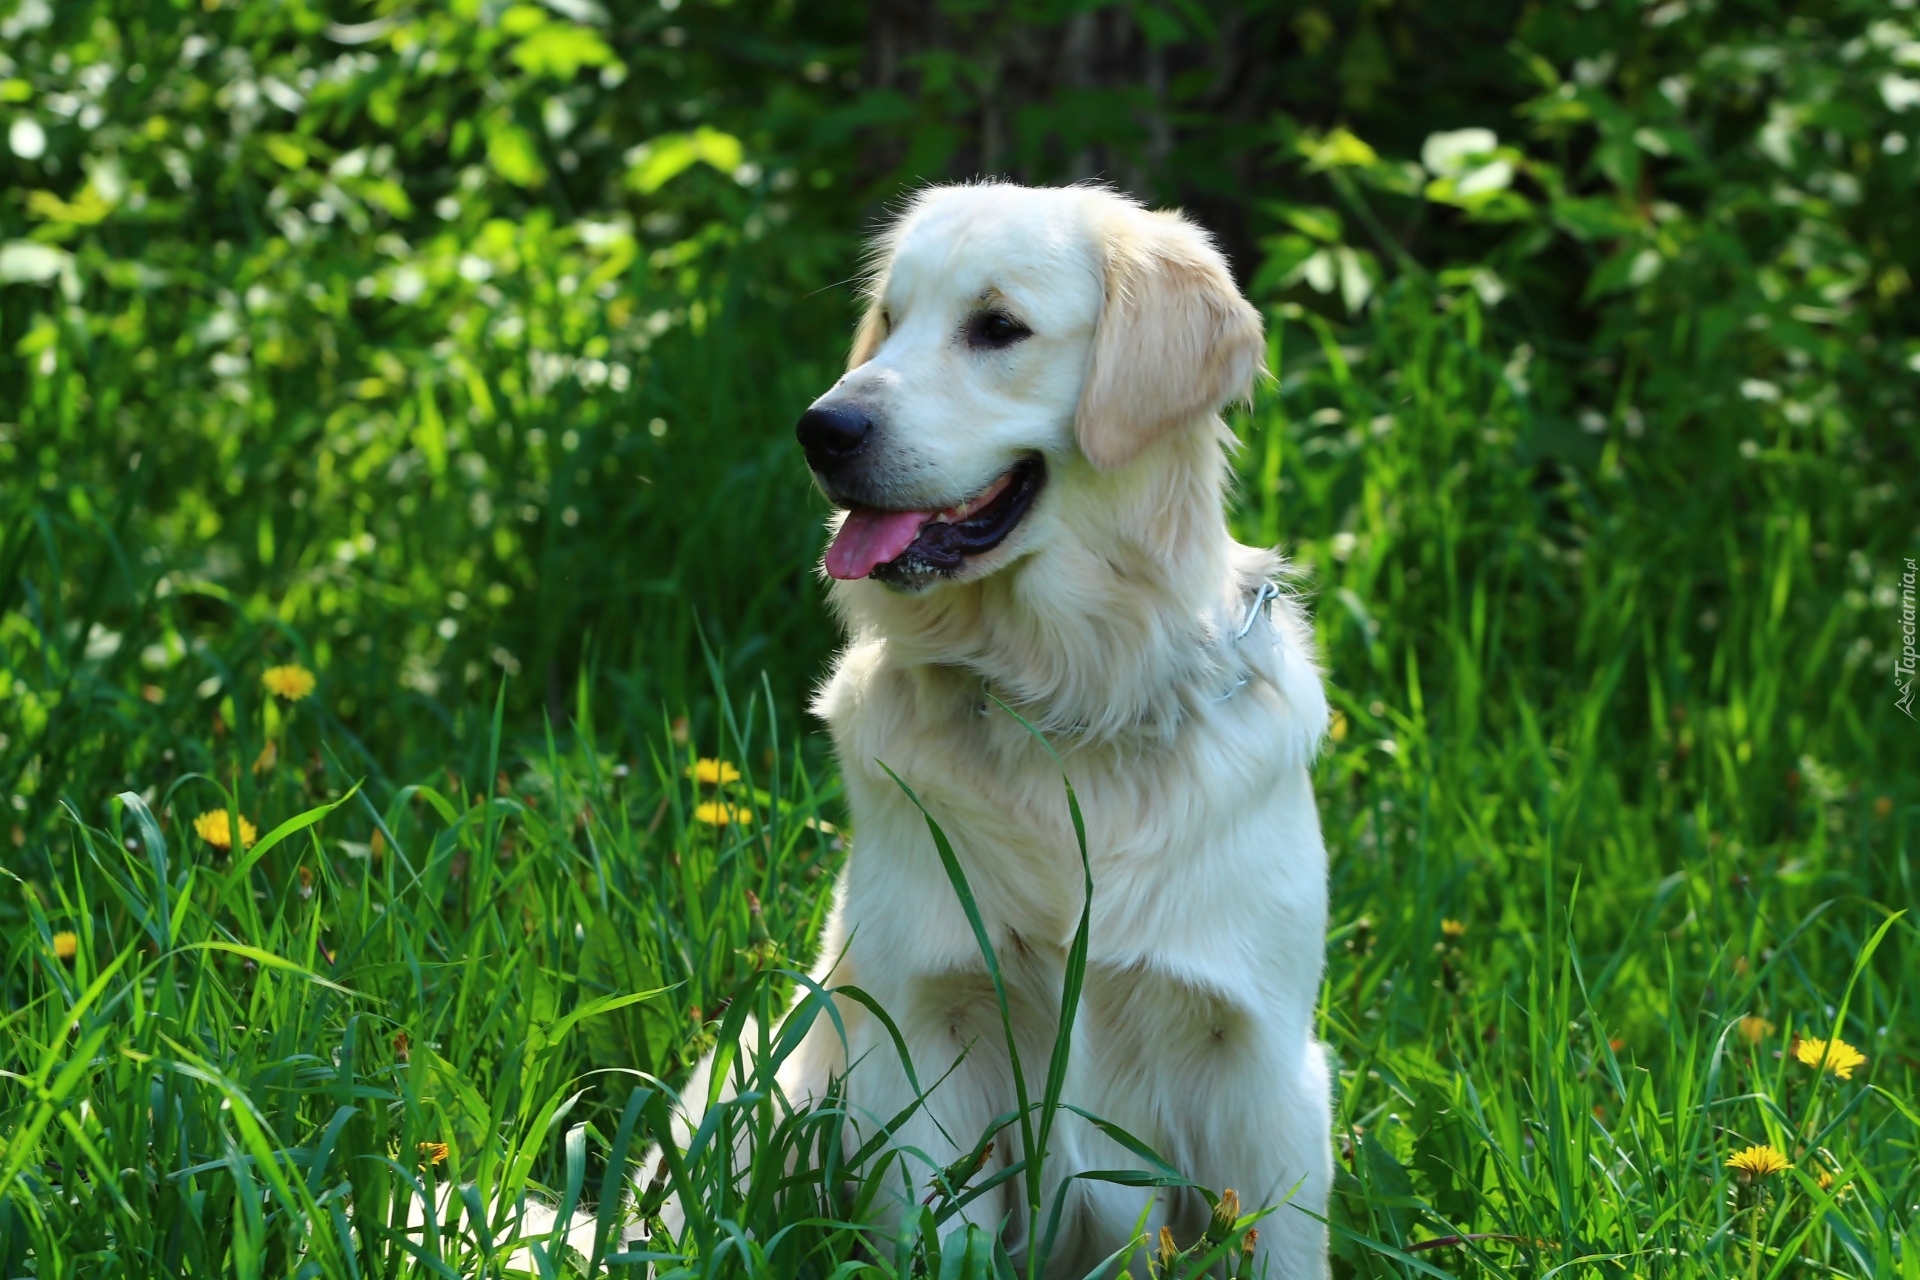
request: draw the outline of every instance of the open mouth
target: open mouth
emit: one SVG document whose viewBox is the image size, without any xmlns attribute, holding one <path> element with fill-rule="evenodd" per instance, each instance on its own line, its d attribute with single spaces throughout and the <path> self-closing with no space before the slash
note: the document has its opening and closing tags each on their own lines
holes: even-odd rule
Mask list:
<svg viewBox="0 0 1920 1280">
<path fill-rule="evenodd" d="M 979 494 L 953 507 L 938 511 L 898 511 L 852 506 L 826 555 L 826 568 L 833 578 L 847 580 L 871 577 L 894 585 L 915 586 L 931 578 L 954 576 L 969 559 L 997 548 L 1022 520 L 1045 479 L 1044 464 L 1037 455 L 1023 459 Z"/>
</svg>

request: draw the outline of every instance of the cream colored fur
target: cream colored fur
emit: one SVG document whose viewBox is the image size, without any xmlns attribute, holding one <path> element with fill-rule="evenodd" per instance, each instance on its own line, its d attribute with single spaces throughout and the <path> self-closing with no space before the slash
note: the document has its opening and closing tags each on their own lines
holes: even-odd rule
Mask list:
<svg viewBox="0 0 1920 1280">
<path fill-rule="evenodd" d="M 1002 698 L 1053 737 L 1084 808 L 1094 883 L 1090 959 L 1066 1098 L 1143 1138 L 1196 1181 L 1254 1204 L 1289 1201 L 1262 1224 L 1260 1251 L 1273 1276 L 1325 1275 L 1324 1215 L 1331 1173 L 1328 1066 L 1312 1031 L 1326 925 L 1325 860 L 1308 772 L 1328 715 L 1306 621 L 1286 595 L 1236 643 L 1254 591 L 1281 571 L 1274 554 L 1234 543 L 1223 518 L 1229 436 L 1216 410 L 1247 393 L 1264 355 L 1259 323 L 1202 230 L 1103 189 L 976 185 L 924 192 L 886 237 L 849 372 L 823 399 L 869 406 L 889 506 L 938 508 L 976 493 L 1026 451 L 1045 457 L 1050 480 L 1014 535 L 953 580 L 910 595 L 870 580 L 834 583 L 830 596 L 849 638 L 814 706 L 831 730 L 849 793 L 855 842 L 821 946 L 823 983 L 861 985 L 895 1016 L 924 1082 L 966 1058 L 894 1140 L 937 1165 L 954 1159 L 1015 1097 L 996 1007 L 978 949 L 920 815 L 880 766 L 889 766 L 917 790 L 955 844 L 1009 979 L 1022 1061 L 1038 1097 L 1081 898 L 1080 867 L 1058 772 L 1024 729 L 986 699 Z M 845 1001 L 846 1047 L 823 1018 L 782 1076 L 792 1098 L 815 1096 L 852 1061 L 849 1097 L 876 1124 L 912 1096 L 885 1034 L 859 1005 Z M 1053 1271 L 1077 1277 L 1128 1238 L 1147 1193 L 1082 1181 Z M 1068 1119 L 1047 1158 L 1052 1176 L 1136 1163 L 1089 1125 Z M 1019 316 L 1034 336 L 1002 352 L 971 351 L 952 337 L 983 298 Z M 1205 1205 L 1192 1195 L 1163 1194 L 1151 1212 L 1187 1242 L 1204 1223 Z M 973 1205 L 975 1221 L 1007 1224 L 1013 1249 L 1026 1245 L 1016 1190 Z M 1018 1158 L 1011 1132 L 996 1147 L 996 1162 Z"/>
</svg>

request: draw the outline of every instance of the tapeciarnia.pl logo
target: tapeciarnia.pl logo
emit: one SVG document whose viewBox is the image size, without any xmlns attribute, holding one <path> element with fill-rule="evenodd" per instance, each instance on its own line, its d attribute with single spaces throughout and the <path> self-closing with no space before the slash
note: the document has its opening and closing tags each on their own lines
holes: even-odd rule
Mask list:
<svg viewBox="0 0 1920 1280">
<path fill-rule="evenodd" d="M 1920 652 L 1916 652 L 1916 580 L 1918 575 L 1915 558 L 1906 558 L 1902 581 L 1901 612 L 1902 649 L 1894 667 L 1894 676 L 1898 693 L 1896 706 L 1912 719 L 1920 719 L 1915 714 L 1915 686 L 1916 666 L 1920 661 Z"/>
</svg>

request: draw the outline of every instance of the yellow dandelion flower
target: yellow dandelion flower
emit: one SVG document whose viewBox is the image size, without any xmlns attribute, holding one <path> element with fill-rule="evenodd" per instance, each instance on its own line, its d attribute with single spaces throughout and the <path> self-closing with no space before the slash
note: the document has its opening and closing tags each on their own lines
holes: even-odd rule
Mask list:
<svg viewBox="0 0 1920 1280">
<path fill-rule="evenodd" d="M 1467 929 L 1467 925 L 1462 921 L 1454 919 L 1443 919 L 1441 923 L 1441 932 L 1444 938 L 1450 941 L 1456 941 L 1463 937 Z"/>
<path fill-rule="evenodd" d="M 1755 1180 L 1770 1177 L 1793 1167 L 1781 1152 L 1769 1145 L 1752 1145 L 1732 1155 L 1725 1162 L 1726 1166 L 1735 1170 L 1743 1183 L 1750 1183 Z"/>
<path fill-rule="evenodd" d="M 1226 1239 L 1240 1217 L 1240 1201 L 1236 1190 L 1229 1188 L 1222 1192 L 1213 1209 L 1206 1237 L 1209 1242 L 1217 1243 Z"/>
<path fill-rule="evenodd" d="M 1349 728 L 1347 720 L 1342 712 L 1335 711 L 1332 715 L 1329 727 L 1329 735 L 1335 743 L 1344 742 L 1348 734 Z"/>
<path fill-rule="evenodd" d="M 1794 1052 L 1799 1062 L 1808 1066 L 1830 1071 L 1839 1078 L 1850 1081 L 1855 1069 L 1867 1061 L 1865 1056 L 1843 1040 L 1837 1038 L 1830 1042 L 1816 1038 L 1807 1038 L 1799 1041 Z"/>
<path fill-rule="evenodd" d="M 701 758 L 686 770 L 687 775 L 700 785 L 723 785 L 738 781 L 741 776 L 738 769 L 730 762 L 709 758 Z"/>
<path fill-rule="evenodd" d="M 233 841 L 228 812 L 223 809 L 202 814 L 195 818 L 193 825 L 196 833 L 211 846 L 223 852 L 232 849 Z M 242 815 L 239 819 L 239 829 L 243 848 L 251 845 L 258 837 L 257 827 Z"/>
<path fill-rule="evenodd" d="M 1831 1171 L 1822 1168 L 1817 1175 L 1817 1184 L 1822 1191 L 1830 1190 L 1835 1180 L 1834 1175 Z"/>
<path fill-rule="evenodd" d="M 694 807 L 693 816 L 696 821 L 706 825 L 721 827 L 736 823 L 743 824 L 751 823 L 752 817 L 751 811 L 742 807 L 712 801 L 699 803 Z"/>
<path fill-rule="evenodd" d="M 1742 1017 L 1738 1020 L 1737 1027 L 1740 1036 L 1748 1045 L 1757 1045 L 1773 1034 L 1776 1029 L 1774 1024 L 1761 1016 L 1750 1014 Z"/>
<path fill-rule="evenodd" d="M 291 702 L 297 702 L 309 696 L 316 686 L 316 678 L 313 672 L 297 664 L 285 664 L 269 668 L 262 674 L 262 683 L 270 693 Z"/>
<path fill-rule="evenodd" d="M 52 948 L 56 958 L 64 962 L 71 962 L 77 954 L 78 942 L 77 935 L 70 931 L 55 932 L 52 938 Z"/>
<path fill-rule="evenodd" d="M 1170 1228 L 1163 1225 L 1158 1234 L 1158 1254 L 1160 1264 L 1163 1270 L 1169 1269 L 1177 1258 L 1179 1251 Z"/>
<path fill-rule="evenodd" d="M 442 1142 L 424 1141 L 418 1144 L 418 1152 L 420 1160 L 427 1165 L 434 1165 L 445 1161 L 450 1153 L 449 1144 Z"/>
</svg>

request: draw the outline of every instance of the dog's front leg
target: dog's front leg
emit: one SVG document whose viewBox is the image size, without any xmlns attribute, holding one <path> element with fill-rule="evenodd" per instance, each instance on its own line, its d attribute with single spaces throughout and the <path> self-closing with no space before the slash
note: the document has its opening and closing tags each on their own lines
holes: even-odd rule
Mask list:
<svg viewBox="0 0 1920 1280">
<path fill-rule="evenodd" d="M 1198 1184 L 1218 1193 L 1233 1188 L 1244 1210 L 1280 1206 L 1259 1223 L 1258 1253 L 1269 1277 L 1314 1280 L 1327 1274 L 1324 1218 L 1332 1176 L 1328 1076 L 1323 1047 L 1310 1039 L 1311 1008 L 1298 1002 L 1262 1001 L 1259 984 L 1204 985 L 1151 967 L 1095 965 L 1090 971 L 1070 1080 L 1071 1099 L 1132 1133 Z M 1209 1205 L 1194 1191 L 1164 1190 L 1155 1195 L 1133 1188 L 1090 1182 L 1078 1190 L 1075 1246 L 1081 1275 L 1144 1224 L 1149 1252 L 1161 1226 L 1170 1227 L 1178 1247 L 1192 1247 L 1209 1221 Z M 1120 1145 L 1085 1125 L 1079 1132 L 1083 1168 L 1129 1168 L 1141 1163 Z M 1145 1267 L 1143 1255 L 1129 1260 L 1137 1272 Z"/>
<path fill-rule="evenodd" d="M 1330 1134 L 1330 1075 L 1324 1046 L 1301 1034 L 1284 1041 L 1250 1042 L 1242 1055 L 1224 1055 L 1216 1063 L 1212 1106 L 1198 1109 L 1185 1144 L 1192 1152 L 1195 1178 L 1216 1189 L 1235 1187 L 1245 1209 L 1279 1206 L 1259 1223 L 1258 1258 L 1274 1280 L 1323 1280 L 1328 1268 L 1326 1218 L 1333 1173 Z"/>
<path fill-rule="evenodd" d="M 875 1020 L 848 1077 L 848 1099 L 867 1134 L 891 1120 L 890 1218 L 930 1198 L 934 1176 L 989 1139 L 993 1150 L 964 1186 L 978 1186 L 1022 1157 L 1017 1089 L 999 1004 L 990 976 L 976 960 L 975 966 L 936 973 L 902 974 L 878 984 L 889 990 L 880 1000 L 892 1012 L 912 1063 L 917 1092 L 890 1037 Z M 1057 1014 L 1057 977 L 1049 988 L 1044 966 L 1029 956 L 1001 962 L 1009 1007 L 1030 1103 L 1039 1103 Z M 1024 1179 L 1017 1175 L 964 1207 L 958 1218 L 1003 1233 L 1009 1250 L 1018 1257 L 1027 1244 Z"/>
</svg>

